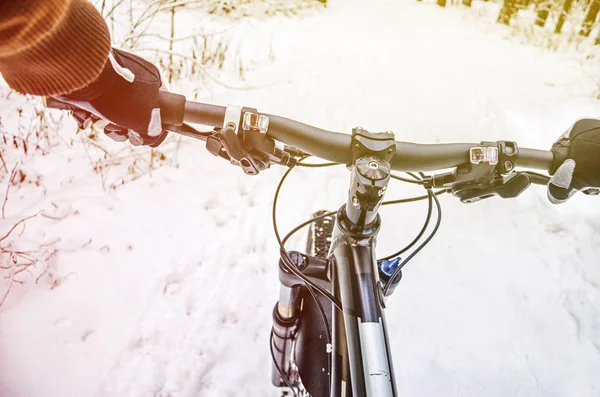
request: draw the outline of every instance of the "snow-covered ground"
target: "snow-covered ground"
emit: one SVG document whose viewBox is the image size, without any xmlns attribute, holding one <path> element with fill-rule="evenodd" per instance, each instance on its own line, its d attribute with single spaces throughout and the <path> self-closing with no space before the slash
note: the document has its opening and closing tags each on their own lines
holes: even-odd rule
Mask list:
<svg viewBox="0 0 600 397">
<path fill-rule="evenodd" d="M 271 311 L 278 295 L 277 270 L 278 251 L 270 221 L 272 194 L 283 169 L 275 168 L 253 178 L 207 153 L 201 143 L 185 139 L 179 153 L 179 168 L 164 167 L 113 192 L 105 192 L 80 147 L 64 148 L 30 161 L 29 167 L 42 173 L 46 194 L 32 195 L 30 186 L 12 193 L 2 225 L 3 235 L 9 221 L 42 209 L 69 215 L 63 220 L 34 218 L 23 236 L 42 245 L 60 238 L 52 263 L 53 288 L 48 282 L 17 284 L 0 310 L 0 397 L 141 396 L 251 396 L 278 395 L 270 385 L 271 364 L 268 346 Z M 506 139 L 518 141 L 522 147 L 547 148 L 576 118 L 599 115 L 600 105 L 592 99 L 598 88 L 578 53 L 551 52 L 507 38 L 510 29 L 491 23 L 484 10 L 446 9 L 412 0 L 378 1 L 337 0 L 315 16 L 293 19 L 278 18 L 245 19 L 228 32 L 237 39 L 238 53 L 250 60 L 245 84 L 260 88 L 237 91 L 217 85 L 199 95 L 200 101 L 244 104 L 331 130 L 348 131 L 358 124 L 372 131 L 392 129 L 399 140 L 429 143 Z M 437 237 L 407 266 L 403 280 L 387 308 L 397 382 L 402 396 L 600 396 L 600 206 L 597 198 L 580 196 L 561 206 L 549 205 L 544 188 L 534 187 L 515 200 L 492 200 L 465 206 L 452 197 L 441 197 L 445 217 Z M 288 230 L 320 208 L 335 209 L 344 201 L 349 174 L 342 168 L 294 170 L 279 203 L 281 229 Z M 379 250 L 382 255 L 411 240 L 421 226 L 426 210 L 424 203 L 384 208 Z M 400 183 L 392 185 L 387 198 L 413 196 L 420 190 Z M 190 93 L 197 85 L 180 83 L 175 89 Z M 4 116 L 19 99 L 2 102 Z M 75 125 L 65 119 L 63 127 L 67 134 Z M 199 23 L 196 17 L 179 23 Z"/>
</svg>

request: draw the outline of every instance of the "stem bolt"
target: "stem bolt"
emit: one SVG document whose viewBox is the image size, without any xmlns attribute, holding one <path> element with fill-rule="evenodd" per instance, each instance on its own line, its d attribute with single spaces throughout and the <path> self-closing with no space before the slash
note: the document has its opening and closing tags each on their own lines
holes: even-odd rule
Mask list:
<svg viewBox="0 0 600 397">
<path fill-rule="evenodd" d="M 504 163 L 504 167 L 506 171 L 510 171 L 512 170 L 514 166 L 512 162 L 510 161 L 505 161 Z"/>
</svg>

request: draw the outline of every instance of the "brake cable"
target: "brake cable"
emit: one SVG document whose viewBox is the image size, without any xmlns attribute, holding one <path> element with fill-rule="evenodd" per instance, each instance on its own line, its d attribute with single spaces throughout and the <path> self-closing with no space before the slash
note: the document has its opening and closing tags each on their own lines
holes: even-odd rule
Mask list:
<svg viewBox="0 0 600 397">
<path fill-rule="evenodd" d="M 277 227 L 276 208 L 279 195 L 283 183 L 287 177 L 294 168 L 292 165 L 283 175 L 277 187 L 274 198 L 272 210 L 272 218 L 274 231 L 278 242 L 280 246 L 281 259 L 286 269 L 304 281 L 306 285 L 315 289 L 329 300 L 343 313 L 342 304 L 333 295 L 322 287 L 315 283 L 306 276 L 298 269 L 294 266 L 288 252 L 284 247 Z M 335 163 L 331 165 L 338 165 Z"/>
<path fill-rule="evenodd" d="M 270 351 L 273 363 L 281 378 L 285 384 L 292 392 L 294 396 L 295 397 L 298 395 L 291 383 L 290 379 L 288 377 L 281 368 L 276 360 L 273 348 L 274 344 L 273 338 L 274 336 L 274 329 L 272 326 L 270 334 Z"/>
<path fill-rule="evenodd" d="M 385 296 L 390 287 L 392 283 L 400 273 L 402 268 L 424 248 L 431 240 L 435 235 L 439 229 L 441 222 L 442 216 L 442 212 L 441 205 L 437 196 L 431 189 L 428 189 L 428 196 L 434 200 L 437 208 L 437 220 L 433 230 L 425 240 L 405 259 L 398 265 L 394 271 L 385 285 L 383 291 L 383 295 Z"/>
</svg>

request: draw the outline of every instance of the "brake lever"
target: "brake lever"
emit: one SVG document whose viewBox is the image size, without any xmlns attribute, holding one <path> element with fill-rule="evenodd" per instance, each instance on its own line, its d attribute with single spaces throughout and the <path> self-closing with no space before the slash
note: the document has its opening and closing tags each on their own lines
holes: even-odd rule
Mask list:
<svg viewBox="0 0 600 397">
<path fill-rule="evenodd" d="M 506 199 L 509 198 L 514 198 L 518 196 L 532 184 L 530 176 L 526 173 L 520 173 L 516 172 L 507 177 L 501 177 L 495 180 L 492 186 L 488 187 L 469 187 L 452 189 L 452 194 L 460 199 L 461 203 L 472 203 L 496 196 Z"/>
<path fill-rule="evenodd" d="M 500 142 L 481 142 L 479 146 L 470 149 L 470 162 L 458 167 L 452 172 L 435 175 L 425 181 L 425 187 L 443 187 L 448 189 L 464 203 L 471 203 L 496 196 L 504 198 L 513 198 L 518 196 L 533 183 L 540 183 L 543 175 L 530 175 L 525 172 L 514 172 L 518 157 L 518 148 L 515 142 L 498 141 Z"/>
</svg>

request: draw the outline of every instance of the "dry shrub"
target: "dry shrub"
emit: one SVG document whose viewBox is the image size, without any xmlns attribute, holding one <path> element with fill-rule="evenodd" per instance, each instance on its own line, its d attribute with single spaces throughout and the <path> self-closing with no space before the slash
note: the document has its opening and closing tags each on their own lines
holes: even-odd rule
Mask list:
<svg viewBox="0 0 600 397">
<path fill-rule="evenodd" d="M 128 144 L 113 142 L 101 132 L 93 128 L 78 131 L 82 146 L 85 151 L 93 171 L 100 176 L 102 187 L 108 191 L 112 191 L 128 183 L 147 175 L 151 176 L 153 171 L 165 165 L 177 165 L 177 154 L 179 147 L 179 137 L 170 137 L 158 148 L 150 148 L 134 147 Z"/>
</svg>

